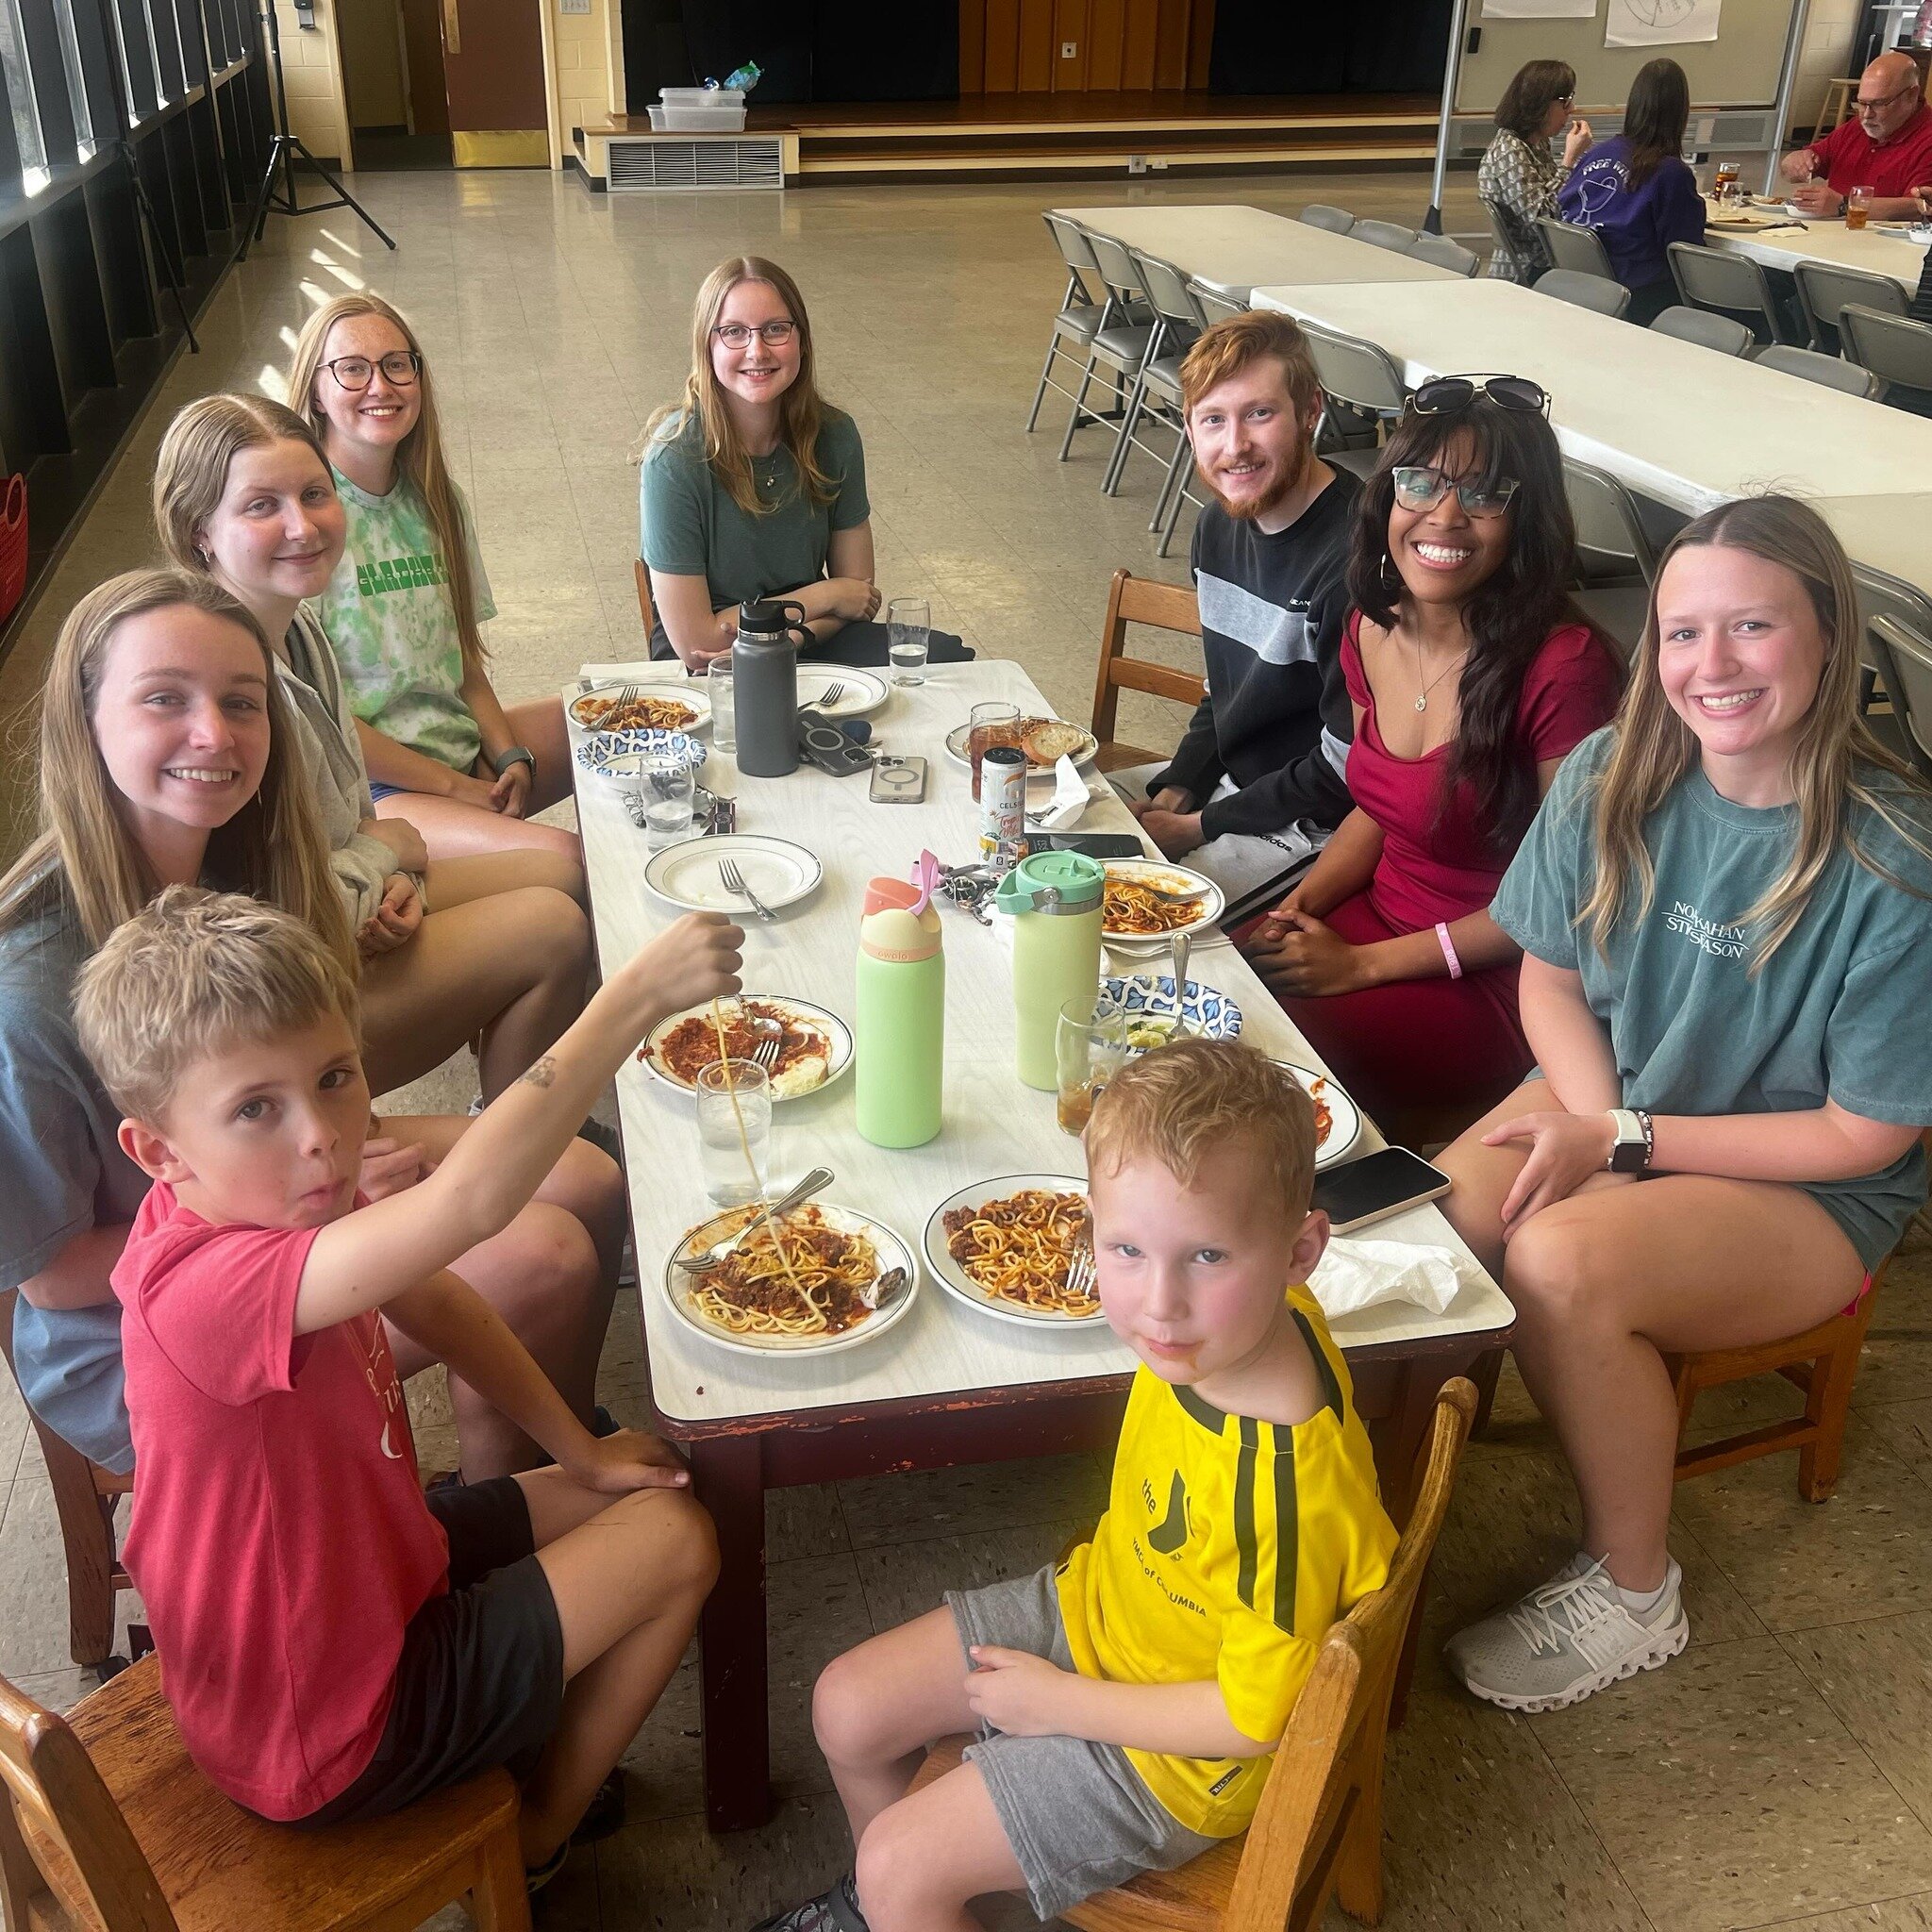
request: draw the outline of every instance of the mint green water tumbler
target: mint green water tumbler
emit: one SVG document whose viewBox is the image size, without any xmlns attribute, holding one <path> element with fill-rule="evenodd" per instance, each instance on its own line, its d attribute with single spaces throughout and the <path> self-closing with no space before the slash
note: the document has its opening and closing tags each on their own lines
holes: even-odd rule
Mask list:
<svg viewBox="0 0 1932 1932">
<path fill-rule="evenodd" d="M 1099 984 L 1106 868 L 1099 860 L 1067 850 L 1030 855 L 1003 880 L 994 898 L 997 908 L 1015 915 L 1013 974 L 1019 1077 L 1025 1085 L 1050 1092 L 1058 1089 L 1057 1028 L 1060 1009 L 1074 998 L 1091 998 Z"/>
<path fill-rule="evenodd" d="M 939 913 L 930 897 L 934 863 L 924 854 L 917 882 L 876 876 L 868 885 L 860 918 L 855 1014 L 857 1124 L 862 1139 L 891 1149 L 920 1146 L 935 1138 L 941 1128 L 944 1020 L 944 966 Z"/>
</svg>

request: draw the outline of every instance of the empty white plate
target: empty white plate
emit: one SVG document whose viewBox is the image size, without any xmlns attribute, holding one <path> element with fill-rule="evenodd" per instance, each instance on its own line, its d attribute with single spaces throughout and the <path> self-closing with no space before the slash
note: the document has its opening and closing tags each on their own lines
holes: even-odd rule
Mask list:
<svg viewBox="0 0 1932 1932">
<path fill-rule="evenodd" d="M 689 840 L 658 851 L 648 862 L 643 873 L 645 884 L 661 898 L 686 910 L 724 912 L 737 919 L 757 917 L 745 896 L 727 891 L 721 874 L 724 860 L 735 861 L 746 884 L 766 908 L 774 911 L 807 897 L 820 883 L 824 868 L 808 849 L 782 839 L 752 834 L 728 834 Z"/>
<path fill-rule="evenodd" d="M 886 702 L 891 691 L 884 677 L 868 669 L 801 661 L 797 667 L 797 692 L 799 708 L 813 709 L 827 717 L 858 716 L 876 709 Z M 824 703 L 824 693 L 835 686 L 842 687 L 835 703 Z"/>
</svg>

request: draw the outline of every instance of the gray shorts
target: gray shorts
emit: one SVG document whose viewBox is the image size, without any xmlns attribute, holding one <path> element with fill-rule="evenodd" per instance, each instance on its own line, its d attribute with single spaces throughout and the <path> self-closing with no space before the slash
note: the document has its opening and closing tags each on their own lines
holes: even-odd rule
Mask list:
<svg viewBox="0 0 1932 1932">
<path fill-rule="evenodd" d="M 989 1728 L 964 1754 L 980 1771 L 1027 1885 L 1029 1903 L 1040 1919 L 1049 1919 L 1093 1893 L 1120 1885 L 1144 1871 L 1176 1869 L 1219 1842 L 1185 1827 L 1157 1800 L 1120 1746 L 1064 1736 L 1015 1737 Z M 1074 1666 L 1060 1616 L 1054 1569 L 1048 1565 L 1031 1575 L 945 1596 L 963 1645 L 991 1644 L 1029 1652 L 1070 1671 Z"/>
</svg>

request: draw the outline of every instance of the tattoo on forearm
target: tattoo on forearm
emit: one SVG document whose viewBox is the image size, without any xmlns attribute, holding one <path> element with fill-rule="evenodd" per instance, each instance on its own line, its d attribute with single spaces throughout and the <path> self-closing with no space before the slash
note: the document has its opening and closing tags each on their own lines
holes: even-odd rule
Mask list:
<svg viewBox="0 0 1932 1932">
<path fill-rule="evenodd" d="M 541 1058 L 524 1073 L 520 1076 L 521 1082 L 546 1089 L 553 1085 L 556 1075 L 554 1057 L 546 1054 Z"/>
</svg>

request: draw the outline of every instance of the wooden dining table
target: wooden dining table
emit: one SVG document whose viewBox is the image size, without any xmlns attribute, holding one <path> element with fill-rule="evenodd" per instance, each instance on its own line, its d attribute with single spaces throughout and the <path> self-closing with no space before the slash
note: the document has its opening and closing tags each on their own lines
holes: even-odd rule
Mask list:
<svg viewBox="0 0 1932 1932">
<path fill-rule="evenodd" d="M 772 1488 L 1103 1448 L 1116 1432 L 1135 1358 L 1107 1329 L 1023 1326 L 956 1300 L 924 1269 L 908 1313 L 876 1340 L 832 1354 L 743 1355 L 693 1332 L 671 1308 L 663 1274 L 679 1238 L 707 1216 L 691 1097 L 634 1061 L 617 1079 L 649 1389 L 657 1427 L 689 1456 L 694 1491 L 717 1523 L 722 1570 L 700 1623 L 704 1788 L 712 1829 L 755 1826 L 770 1814 L 764 1497 Z M 824 866 L 817 889 L 769 924 L 745 917 L 744 991 L 812 1000 L 851 1021 L 859 901 L 872 875 L 908 876 L 923 848 L 954 864 L 977 858 L 976 820 L 964 766 L 950 759 L 942 742 L 980 699 L 1008 699 L 1028 716 L 1053 714 L 1019 663 L 985 660 L 930 668 L 924 686 L 895 689 L 872 719 L 875 747 L 929 760 L 927 797 L 918 806 L 870 804 L 865 776 L 836 778 L 808 768 L 779 779 L 747 779 L 713 751 L 704 781 L 738 798 L 738 831 L 797 841 Z M 964 1185 L 1022 1174 L 1085 1175 L 1080 1143 L 1058 1127 L 1055 1096 L 1022 1085 L 1016 1075 L 1010 955 L 997 931 L 945 905 L 945 1108 L 941 1136 L 920 1149 L 880 1150 L 857 1134 L 851 1074 L 774 1108 L 772 1183 L 824 1163 L 837 1174 L 824 1199 L 879 1218 L 917 1253 L 935 1207 Z M 1395 1300 L 1335 1319 L 1391 1510 L 1405 1512 L 1412 1467 L 1439 1389 L 1508 1337 L 1514 1309 L 1431 1205 L 1377 1224 L 1378 1239 L 1450 1250 L 1459 1288 L 1442 1314 Z M 577 770 L 577 795 L 598 958 L 608 972 L 679 914 L 644 882 L 649 848 L 613 784 Z M 1320 1061 L 1228 942 L 1197 943 L 1189 976 L 1229 993 L 1244 1014 L 1243 1037 L 1273 1055 L 1321 1071 Z M 1135 824 L 1112 791 L 1098 782 L 1082 830 L 1130 831 Z M 677 666 L 637 665 L 639 679 L 680 683 Z M 1352 1156 L 1383 1144 L 1366 1120 Z"/>
</svg>

